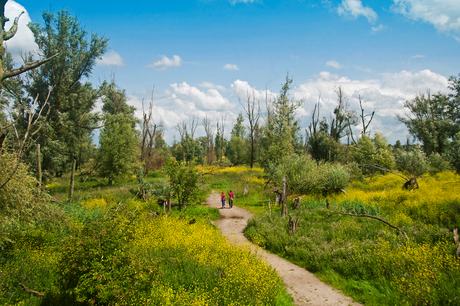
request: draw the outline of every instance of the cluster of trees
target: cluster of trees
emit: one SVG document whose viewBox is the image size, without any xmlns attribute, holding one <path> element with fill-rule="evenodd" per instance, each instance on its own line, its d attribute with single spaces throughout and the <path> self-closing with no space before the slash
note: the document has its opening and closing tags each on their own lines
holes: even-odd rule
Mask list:
<svg viewBox="0 0 460 306">
<path fill-rule="evenodd" d="M 0 184 L 0 189 L 6 184 L 21 162 L 27 165 L 40 184 L 54 176 L 59 176 L 75 167 L 82 172 L 82 165 L 92 161 L 91 170 L 108 179 L 110 185 L 117 176 L 136 172 L 142 165 L 144 174 L 161 167 L 172 156 L 184 166 L 192 164 L 260 165 L 273 175 L 296 164 L 300 160 L 305 165 L 313 165 L 304 161 L 307 155 L 320 168 L 336 162 L 346 164 L 352 173 L 359 166 L 378 165 L 380 169 L 361 167 L 364 174 L 382 170 L 399 168 L 417 176 L 425 171 L 403 169 L 403 163 L 396 160 L 411 157 L 426 160 L 444 169 L 451 165 L 460 170 L 459 150 L 460 146 L 460 78 L 450 77 L 451 94 L 422 94 L 405 103 L 408 115 L 397 118 L 406 125 L 413 138 L 412 144 L 389 146 L 384 136 L 377 132 L 371 137 L 370 126 L 376 110 L 366 115 L 359 96 L 360 111 L 352 110 L 343 87 L 336 87 L 337 103 L 330 116 L 321 116 L 321 95 L 313 108 L 309 127 L 302 132 L 296 111 L 305 101 L 292 99 L 291 91 L 293 79 L 287 75 L 276 98 L 259 101 L 253 92 L 239 100 L 244 112 L 239 114 L 230 132 L 230 139 L 225 138 L 226 113 L 214 124 L 209 117 L 199 118 L 195 117 L 177 124 L 176 129 L 180 137 L 169 147 L 163 139 L 163 123 L 154 121 L 152 114 L 153 97 L 140 120 L 135 117 L 133 107 L 128 105 L 126 93 L 112 79 L 97 86 L 86 81 L 96 62 L 108 50 L 108 38 L 95 34 L 89 35 L 67 9 L 55 14 L 45 11 L 43 26 L 32 22 L 29 26 L 33 33 L 43 59 L 36 61 L 33 54 L 24 55 L 24 66 L 15 68 L 11 57 L 2 46 L 0 58 L 3 69 L 0 76 L 1 87 L 0 144 L 2 154 L 14 154 L 15 163 Z M 15 35 L 19 15 L 10 31 L 3 28 L 6 20 L 3 16 L 1 39 L 7 40 Z M 99 147 L 94 144 L 93 132 L 100 128 Z M 100 98 L 103 102 L 102 113 L 94 112 L 96 103 Z M 198 125 L 203 127 L 206 136 L 195 137 Z M 339 191 L 345 184 L 341 183 L 325 189 Z M 312 189 L 304 186 L 293 189 L 299 192 Z M 337 173 L 339 172 L 325 169 L 322 173 Z M 264 116 L 261 109 L 261 102 L 265 102 Z M 420 150 L 413 145 L 416 141 L 421 145 Z M 289 182 L 299 180 L 290 176 Z M 359 127 L 359 135 L 352 134 Z M 307 172 L 306 166 L 298 171 Z"/>
</svg>

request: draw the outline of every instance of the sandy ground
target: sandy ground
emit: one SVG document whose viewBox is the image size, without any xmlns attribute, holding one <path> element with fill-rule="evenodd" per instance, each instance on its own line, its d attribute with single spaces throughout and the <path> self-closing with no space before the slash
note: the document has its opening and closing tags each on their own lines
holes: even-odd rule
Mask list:
<svg viewBox="0 0 460 306">
<path fill-rule="evenodd" d="M 247 239 L 243 236 L 243 231 L 246 226 L 248 221 L 252 216 L 247 210 L 234 206 L 230 210 L 227 202 L 225 209 L 220 209 L 222 218 L 217 221 L 217 226 L 225 237 L 232 243 L 250 248 L 269 264 L 272 268 L 276 270 L 283 280 L 288 292 L 293 296 L 296 305 L 302 306 L 305 305 L 360 305 L 330 286 L 325 284 L 308 271 L 283 259 L 249 243 Z M 207 204 L 212 207 L 221 208 L 220 195 L 214 191 L 207 199 Z"/>
</svg>

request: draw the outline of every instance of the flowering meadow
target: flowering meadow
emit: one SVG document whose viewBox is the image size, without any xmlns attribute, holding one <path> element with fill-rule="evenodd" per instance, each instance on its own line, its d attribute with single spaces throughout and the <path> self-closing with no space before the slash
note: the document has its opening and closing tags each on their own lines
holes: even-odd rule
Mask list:
<svg viewBox="0 0 460 306">
<path fill-rule="evenodd" d="M 216 220 L 219 215 L 218 210 L 200 205 L 192 205 L 181 213 L 175 208 L 165 216 L 162 207 L 158 206 L 154 197 L 149 201 L 133 198 L 128 186 L 123 188 L 129 192 L 123 195 L 121 186 L 114 186 L 115 196 L 110 190 L 91 182 L 95 197 L 91 197 L 91 192 L 78 185 L 84 195 L 65 205 L 62 226 L 49 231 L 39 227 L 23 232 L 12 238 L 15 242 L 7 245 L 0 253 L 0 305 L 7 305 L 292 305 L 279 276 L 266 264 L 245 248 L 230 245 L 215 227 L 209 223 L 209 219 Z M 20 284 L 43 295 L 37 296 L 22 289 Z M 59 184 L 55 183 L 51 187 L 57 190 L 54 196 L 61 197 Z"/>
<path fill-rule="evenodd" d="M 419 188 L 412 190 L 401 189 L 404 181 L 392 174 L 367 178 L 363 181 L 355 182 L 343 193 L 326 197 L 322 196 L 304 195 L 297 210 L 290 206 L 289 215 L 299 220 L 297 231 L 292 234 L 288 228 L 288 219 L 280 217 L 279 211 L 260 214 L 254 219 L 250 221 L 245 231 L 246 236 L 254 242 L 316 274 L 322 279 L 340 289 L 358 301 L 367 305 L 460 305 L 460 261 L 456 256 L 456 247 L 452 230 L 460 227 L 460 177 L 452 172 L 442 172 L 422 177 L 418 180 Z M 330 204 L 327 209 L 326 198 Z"/>
</svg>

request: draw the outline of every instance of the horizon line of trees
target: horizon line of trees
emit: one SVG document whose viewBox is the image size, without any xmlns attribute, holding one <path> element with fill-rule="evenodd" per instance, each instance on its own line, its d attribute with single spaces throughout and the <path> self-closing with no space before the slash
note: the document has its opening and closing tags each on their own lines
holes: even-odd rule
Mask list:
<svg viewBox="0 0 460 306">
<path fill-rule="evenodd" d="M 334 87 L 337 98 L 336 106 L 329 115 L 321 115 L 321 94 L 313 107 L 309 125 L 303 132 L 295 111 L 306 101 L 293 99 L 291 92 L 293 79 L 287 74 L 278 96 L 259 101 L 254 92 L 248 92 L 245 98 L 238 98 L 243 110 L 238 116 L 230 132 L 230 139 L 225 138 L 226 112 L 216 123 L 215 128 L 209 117 L 199 118 L 193 115 L 188 122 L 182 121 L 175 126 L 180 138 L 169 147 L 164 140 L 164 123 L 153 119 L 153 89 L 151 100 L 141 119 L 134 117 L 135 109 L 127 104 L 128 99 L 124 90 L 119 87 L 113 79 L 96 87 L 87 81 L 96 62 L 108 49 L 108 38 L 95 34 L 89 35 L 68 9 L 57 13 L 43 12 L 43 25 L 35 23 L 29 24 L 44 60 L 35 60 L 33 54 L 24 55 L 24 72 L 1 79 L 0 143 L 2 152 L 16 152 L 17 156 L 41 180 L 46 181 L 71 170 L 74 162 L 77 170 L 82 171 L 82 166 L 92 160 L 92 170 L 109 179 L 110 184 L 117 176 L 136 172 L 140 165 L 145 168 L 144 174 L 159 168 L 172 157 L 186 165 L 193 164 L 248 165 L 252 167 L 257 164 L 265 168 L 281 163 L 285 156 L 308 154 L 315 162 L 376 163 L 391 169 L 394 157 L 385 138 L 377 131 L 372 138 L 370 126 L 378 109 L 366 114 L 359 96 L 360 111 L 352 110 L 343 86 Z M 408 112 L 406 116 L 397 116 L 398 120 L 406 125 L 413 139 L 404 146 L 397 140 L 394 149 L 411 148 L 418 142 L 426 156 L 437 154 L 456 167 L 458 163 L 458 149 L 460 138 L 460 78 L 452 76 L 449 80 L 450 94 L 420 94 L 403 105 Z M 2 48 L 1 56 L 3 71 L 15 71 L 11 55 Z M 93 143 L 93 132 L 101 128 L 98 148 Z M 102 113 L 93 112 L 98 98 L 103 102 Z M 3 26 L 4 40 L 11 38 L 19 16 L 11 31 L 5 31 Z M 201 124 L 205 132 L 204 136 L 196 137 L 196 129 Z M 352 134 L 358 125 L 362 128 L 358 135 Z M 265 104 L 264 115 L 261 109 L 261 102 Z"/>
</svg>

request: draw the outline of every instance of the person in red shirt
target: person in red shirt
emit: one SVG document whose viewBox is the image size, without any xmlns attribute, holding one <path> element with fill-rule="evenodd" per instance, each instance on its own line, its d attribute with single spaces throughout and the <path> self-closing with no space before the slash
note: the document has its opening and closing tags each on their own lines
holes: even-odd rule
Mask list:
<svg viewBox="0 0 460 306">
<path fill-rule="evenodd" d="M 221 197 L 222 205 L 222 209 L 226 208 L 225 207 L 225 199 L 226 197 L 223 191 L 222 190 Z"/>
<path fill-rule="evenodd" d="M 231 208 L 233 207 L 234 195 L 234 194 L 231 190 L 229 193 L 229 207 Z"/>
</svg>

